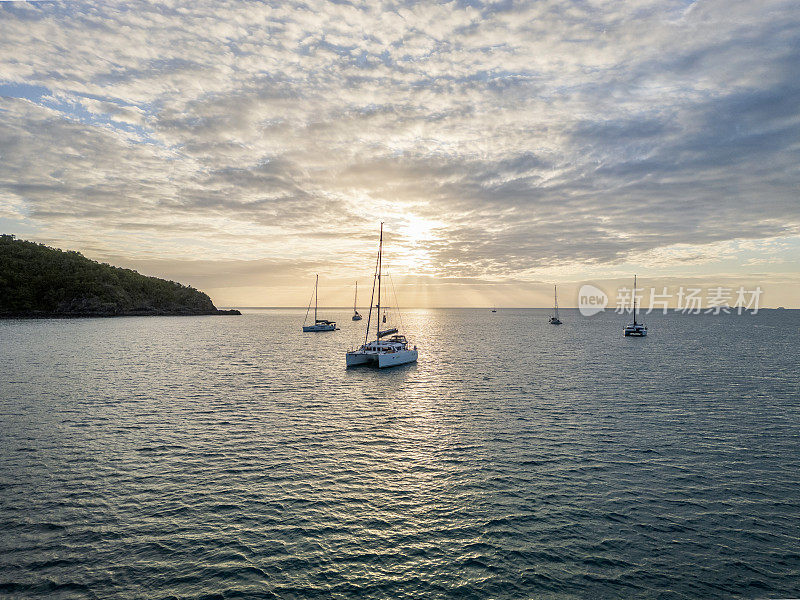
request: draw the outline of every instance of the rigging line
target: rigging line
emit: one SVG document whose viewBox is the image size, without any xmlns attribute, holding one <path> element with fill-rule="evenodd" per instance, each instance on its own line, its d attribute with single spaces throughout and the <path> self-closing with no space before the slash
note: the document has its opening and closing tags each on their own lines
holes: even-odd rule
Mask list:
<svg viewBox="0 0 800 600">
<path fill-rule="evenodd" d="M 308 315 L 310 310 L 310 305 L 314 298 L 314 293 L 312 290 L 312 292 L 307 309 L 307 311 L 304 320 L 303 325 L 305 325 L 307 320 Z"/>
<path fill-rule="evenodd" d="M 393 277 L 387 273 L 387 275 L 389 278 L 395 300 L 395 308 L 401 331 L 405 331 L 402 320 L 402 314 L 399 307 L 399 301 L 397 297 L 396 290 L 393 281 Z"/>
<path fill-rule="evenodd" d="M 376 329 L 376 341 L 380 339 L 380 315 L 381 293 L 382 262 L 383 254 L 382 243 L 383 245 L 383 221 L 380 228 L 379 249 L 377 261 L 378 265 L 377 270 L 377 288 L 378 292 L 377 297 L 377 309 L 376 314 L 378 318 Z"/>
<path fill-rule="evenodd" d="M 379 256 L 376 260 L 375 272 L 373 278 L 373 282 L 371 298 L 370 303 L 370 308 L 368 316 L 368 320 L 365 334 L 364 343 L 366 346 L 368 338 L 372 312 L 374 304 L 375 289 L 376 285 L 378 270 L 378 262 L 380 255 L 380 250 L 379 252 Z M 381 315 L 378 315 L 379 320 Z"/>
</svg>

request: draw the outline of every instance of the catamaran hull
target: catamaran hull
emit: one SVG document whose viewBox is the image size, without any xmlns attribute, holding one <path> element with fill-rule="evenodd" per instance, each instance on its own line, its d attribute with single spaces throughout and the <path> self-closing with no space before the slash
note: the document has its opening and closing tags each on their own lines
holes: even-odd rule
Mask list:
<svg viewBox="0 0 800 600">
<path fill-rule="evenodd" d="M 635 330 L 626 328 L 624 331 L 624 336 L 629 337 L 643 337 L 647 335 L 647 329 L 641 330 Z"/>
<path fill-rule="evenodd" d="M 347 367 L 351 367 L 366 364 L 374 361 L 375 355 L 368 354 L 364 353 L 348 352 L 346 355 L 346 363 Z"/>
<path fill-rule="evenodd" d="M 405 350 L 403 351 L 383 353 L 348 352 L 346 355 L 346 366 L 350 367 L 368 364 L 380 368 L 386 368 L 418 361 L 418 352 L 415 350 Z"/>
<path fill-rule="evenodd" d="M 335 325 L 314 325 L 312 326 L 303 326 L 303 332 L 316 332 L 333 331 L 337 330 Z"/>
<path fill-rule="evenodd" d="M 418 352 L 414 350 L 409 350 L 392 353 L 379 355 L 378 366 L 380 368 L 390 367 L 413 362 L 416 362 L 418 357 Z"/>
</svg>

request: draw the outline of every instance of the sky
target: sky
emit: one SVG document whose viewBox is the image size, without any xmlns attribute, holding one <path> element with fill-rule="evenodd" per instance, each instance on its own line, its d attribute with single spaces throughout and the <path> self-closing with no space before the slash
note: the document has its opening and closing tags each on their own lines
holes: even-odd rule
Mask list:
<svg viewBox="0 0 800 600">
<path fill-rule="evenodd" d="M 412 306 L 549 306 L 556 283 L 562 306 L 576 306 L 579 287 L 588 282 L 611 293 L 638 273 L 640 286 L 762 288 L 761 306 L 800 307 L 800 7 L 795 0 L 600 1 L 324 2 L 191 0 L 148 2 L 0 2 L 0 231 L 191 285 L 208 292 L 218 306 L 303 306 L 319 272 L 321 304 L 343 306 L 352 303 L 354 281 L 365 291 L 371 284 L 380 222 L 385 222 L 386 262 L 401 304 Z"/>
</svg>

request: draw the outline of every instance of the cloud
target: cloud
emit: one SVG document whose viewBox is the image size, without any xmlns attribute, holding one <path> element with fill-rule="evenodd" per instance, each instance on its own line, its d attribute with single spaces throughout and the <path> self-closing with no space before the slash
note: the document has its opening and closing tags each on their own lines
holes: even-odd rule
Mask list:
<svg viewBox="0 0 800 600">
<path fill-rule="evenodd" d="M 496 279 L 530 277 L 555 268 L 606 268 L 650 256 L 654 265 L 705 262 L 714 243 L 794 238 L 800 228 L 798 185 L 800 16 L 792 2 L 650 2 L 452 2 L 448 3 L 184 2 L 121 4 L 104 2 L 0 4 L 0 51 L 4 57 L 0 105 L 0 213 L 35 223 L 41 238 L 132 260 L 181 259 L 309 261 L 335 270 L 344 261 L 368 264 L 377 221 L 385 220 L 405 269 L 422 276 Z"/>
</svg>

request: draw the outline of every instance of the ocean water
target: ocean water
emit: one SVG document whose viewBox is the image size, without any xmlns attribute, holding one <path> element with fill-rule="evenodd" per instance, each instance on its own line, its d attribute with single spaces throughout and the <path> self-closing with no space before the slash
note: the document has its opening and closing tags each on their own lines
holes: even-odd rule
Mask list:
<svg viewBox="0 0 800 600">
<path fill-rule="evenodd" d="M 252 310 L 239 317 L 156 317 L 72 320 L 0 321 L 0 597 L 5 598 L 665 598 L 759 598 L 800 596 L 800 311 L 764 311 L 754 316 L 651 315 L 647 339 L 622 338 L 623 317 L 610 313 L 587 318 L 565 309 L 561 327 L 547 325 L 547 310 L 415 310 L 404 312 L 404 330 L 420 348 L 419 363 L 386 371 L 344 368 L 344 351 L 362 336 L 365 321 L 353 324 L 347 311 L 325 311 L 340 320 L 341 332 L 301 334 L 304 310 Z"/>
</svg>

